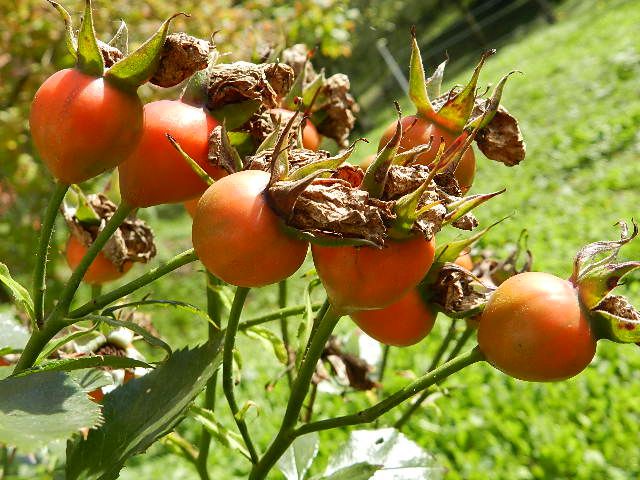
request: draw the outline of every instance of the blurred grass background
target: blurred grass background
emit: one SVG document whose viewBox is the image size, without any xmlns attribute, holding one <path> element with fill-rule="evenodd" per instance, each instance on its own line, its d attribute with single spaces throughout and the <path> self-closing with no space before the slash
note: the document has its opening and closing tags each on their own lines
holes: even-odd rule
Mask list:
<svg viewBox="0 0 640 480">
<path fill-rule="evenodd" d="M 484 29 L 485 43 L 499 48 L 483 70 L 481 84 L 495 83 L 502 74 L 517 68 L 526 74 L 509 80 L 503 102 L 519 119 L 528 148 L 527 160 L 518 167 L 508 168 L 480 157 L 474 193 L 508 188 L 505 194 L 477 211 L 482 225 L 509 214 L 514 215 L 484 238 L 481 245 L 503 255 L 527 227 L 536 269 L 568 277 L 576 250 L 588 242 L 618 237 L 615 221 L 638 216 L 640 200 L 640 45 L 637 38 L 640 10 L 636 1 L 571 0 L 554 5 L 555 24 L 528 9 Z M 601 342 L 594 363 L 579 377 L 557 384 L 532 384 L 512 380 L 485 365 L 472 367 L 448 382 L 449 394 L 419 410 L 405 430 L 409 437 L 436 455 L 452 479 L 627 479 L 640 477 L 640 453 L 636 443 L 640 433 L 640 353 L 635 345 L 622 346 Z M 322 44 L 320 62 L 332 73 L 339 71 L 349 74 L 363 106 L 359 128 L 373 143 L 360 149 L 358 159 L 373 151 L 381 131 L 394 117 L 391 99 L 405 97 L 370 42 L 383 37 L 405 72 L 409 51 L 407 25 L 417 23 L 428 69 L 445 56 L 429 49 L 469 26 L 452 2 L 323 2 L 304 2 L 319 7 L 302 16 L 298 2 L 261 1 L 171 4 L 156 0 L 141 3 L 95 2 L 99 32 L 112 30 L 118 17 L 129 20 L 132 37 L 139 41 L 165 16 L 174 10 L 190 11 L 194 17 L 176 28 L 205 36 L 221 28 L 216 38 L 222 50 L 231 51 L 234 44 L 249 48 L 234 54 L 247 57 L 253 52 L 251 42 L 276 41 L 284 34 L 290 39 Z M 42 78 L 64 64 L 58 17 L 38 1 L 1 5 L 0 60 L 0 257 L 20 280 L 28 281 L 38 218 L 52 184 L 30 146 L 26 125 L 29 101 Z M 283 378 L 270 392 L 263 387 L 283 371 L 271 354 L 254 341 L 241 336 L 239 349 L 244 361 L 237 397 L 256 401 L 260 412 L 249 420 L 256 441 L 264 450 L 280 421 L 288 388 Z M 384 388 L 389 393 L 407 382 L 406 376 L 423 372 L 449 323 L 443 316 L 427 339 L 415 347 L 392 350 Z M 190 220 L 181 206 L 162 206 L 141 213 L 155 228 L 161 261 L 190 246 Z M 132 459 L 121 478 L 197 478 L 191 466 L 158 444 L 145 456 Z M 180 299 L 204 306 L 204 275 L 198 265 L 190 265 L 139 292 L 158 298 Z M 178 311 L 152 311 L 154 324 L 173 346 L 196 343 L 204 339 L 206 326 Z M 465 82 L 483 46 L 480 38 L 471 34 L 446 48 L 453 58 L 446 86 Z M 341 396 L 320 393 L 315 418 L 356 411 L 374 402 L 373 396 L 351 392 Z M 216 443 L 211 454 L 211 478 L 245 478 L 248 470 L 245 460 Z M 275 286 L 253 291 L 247 304 L 246 319 L 277 303 Z M 320 455 L 314 474 L 347 437 L 346 431 L 323 432 Z M 301 303 L 308 262 L 291 283 L 291 303 Z M 358 335 L 349 319 L 342 319 L 339 331 L 351 346 Z M 640 306 L 640 284 L 635 276 L 622 290 Z M 189 439 L 197 438 L 196 425 L 184 421 L 179 431 Z M 69 272 L 56 255 L 54 276 L 63 281 Z M 640 258 L 640 243 L 624 248 L 623 258 Z M 219 420 L 230 428 L 234 424 L 220 401 Z M 387 413 L 380 425 L 391 424 L 400 412 Z M 256 39 L 239 41 L 248 24 Z M 495 2 L 494 9 L 526 2 Z M 64 243 L 65 231 L 57 230 L 58 249 Z M 473 10 L 485 2 L 462 2 Z M 79 11 L 78 1 L 68 2 L 70 10 Z M 401 101 L 405 112 L 412 111 L 407 99 Z M 158 94 L 150 89 L 144 92 L 146 99 Z M 275 19 L 293 19 L 284 27 Z"/>
</svg>

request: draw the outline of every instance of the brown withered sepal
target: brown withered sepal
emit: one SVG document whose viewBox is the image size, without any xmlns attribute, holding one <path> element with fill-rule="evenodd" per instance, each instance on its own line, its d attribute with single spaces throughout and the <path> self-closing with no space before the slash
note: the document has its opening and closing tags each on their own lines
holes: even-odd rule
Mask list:
<svg viewBox="0 0 640 480">
<path fill-rule="evenodd" d="M 292 67 L 296 79 L 304 72 L 305 77 L 304 78 L 303 88 L 313 81 L 318 76 L 311 62 L 307 61 L 309 54 L 309 48 L 304 44 L 296 44 L 284 50 L 283 51 L 281 57 L 282 62 Z"/>
<path fill-rule="evenodd" d="M 609 313 L 622 319 L 626 319 L 634 322 L 640 322 L 640 314 L 626 298 L 618 295 L 609 294 L 592 310 Z"/>
<path fill-rule="evenodd" d="M 229 174 L 237 172 L 233 154 L 229 149 L 223 137 L 223 127 L 220 125 L 213 129 L 208 141 L 208 155 L 207 157 L 209 164 L 217 166 L 223 169 Z"/>
<path fill-rule="evenodd" d="M 318 236 L 341 239 L 348 238 L 364 239 L 380 247 L 384 245 L 387 235 L 387 228 L 395 217 L 393 210 L 394 203 L 371 198 L 366 191 L 354 188 L 345 180 L 329 178 L 315 180 L 297 197 L 292 209 L 289 202 L 290 190 L 288 181 L 275 182 L 268 190 L 269 197 L 274 208 L 289 226 Z"/>
<path fill-rule="evenodd" d="M 340 179 L 345 181 L 349 183 L 353 188 L 358 188 L 362 183 L 365 173 L 359 166 L 348 164 L 343 164 L 336 169 L 332 175 L 332 178 Z"/>
<path fill-rule="evenodd" d="M 196 72 L 207 67 L 210 55 L 215 47 L 209 42 L 189 35 L 183 32 L 170 34 L 166 37 L 160 57 L 159 65 L 156 71 L 150 80 L 150 83 L 165 88 L 172 87 L 179 84 L 188 78 Z"/>
<path fill-rule="evenodd" d="M 488 158 L 503 163 L 508 166 L 514 166 L 520 163 L 526 157 L 526 146 L 517 121 L 504 107 L 500 106 L 494 117 L 488 125 L 478 131 L 475 141 L 482 153 Z"/>
<path fill-rule="evenodd" d="M 352 354 L 343 351 L 343 347 L 337 337 L 331 336 L 325 346 L 321 359 L 329 363 L 339 383 L 344 385 L 348 385 L 356 390 L 363 391 L 379 388 L 380 384 L 372 380 L 369 375 L 375 369 L 363 359 Z"/>
<path fill-rule="evenodd" d="M 289 174 L 293 173 L 298 169 L 309 164 L 326 159 L 330 157 L 330 152 L 322 150 L 314 151 L 302 148 L 302 149 L 297 148 L 288 150 L 289 162 Z M 274 153 L 273 149 L 267 149 L 257 154 L 246 158 L 246 169 L 256 170 L 260 170 L 268 172 L 270 171 Z"/>
<path fill-rule="evenodd" d="M 156 255 L 156 249 L 152 230 L 145 222 L 130 214 L 103 247 L 102 252 L 109 261 L 122 271 L 126 262 L 135 262 L 146 263 Z M 85 247 L 89 247 L 118 207 L 103 194 L 93 194 L 86 197 L 88 203 L 100 219 L 100 223 L 93 223 L 89 224 L 83 223 L 74 215 L 74 211 L 63 207 L 63 216 L 72 233 Z"/>
<path fill-rule="evenodd" d="M 293 69 L 284 63 L 256 64 L 245 62 L 237 62 L 228 64 L 218 64 L 212 69 L 208 87 L 208 96 L 207 107 L 213 111 L 226 105 L 251 100 L 258 100 L 267 109 L 278 107 L 282 96 L 286 95 L 291 87 L 294 78 Z"/>
<path fill-rule="evenodd" d="M 445 314 L 454 317 L 472 316 L 478 312 L 486 303 L 493 289 L 489 286 L 483 284 L 479 282 L 468 272 L 463 268 L 451 263 L 447 263 L 439 270 L 437 279 L 431 287 L 433 302 L 439 306 Z"/>
<path fill-rule="evenodd" d="M 104 63 L 105 69 L 110 67 L 120 60 L 124 58 L 125 55 L 117 48 L 99 40 L 97 40 L 98 47 L 102 55 Z"/>
<path fill-rule="evenodd" d="M 323 101 L 322 105 L 313 105 L 314 110 L 322 110 L 322 120 L 315 125 L 319 133 L 335 140 L 340 147 L 345 148 L 349 145 L 348 139 L 356 120 L 356 115 L 359 111 L 359 107 L 352 95 L 349 93 L 350 87 L 350 83 L 348 77 L 343 74 L 335 74 L 328 78 L 321 90 Z"/>
</svg>

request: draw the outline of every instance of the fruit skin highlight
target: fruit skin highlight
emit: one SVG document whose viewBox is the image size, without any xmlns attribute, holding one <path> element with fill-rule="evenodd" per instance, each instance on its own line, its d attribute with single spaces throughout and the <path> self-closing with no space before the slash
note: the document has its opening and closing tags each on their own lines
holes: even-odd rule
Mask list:
<svg viewBox="0 0 640 480">
<path fill-rule="evenodd" d="M 192 232 L 193 245 L 198 256 L 209 272 L 227 283 L 243 287 L 258 287 L 278 282 L 292 275 L 300 266 L 304 260 L 309 244 L 284 232 L 284 224 L 268 204 L 264 193 L 270 177 L 266 172 L 255 170 L 245 170 L 222 178 L 209 187 L 199 201 L 193 221 Z"/>
</svg>

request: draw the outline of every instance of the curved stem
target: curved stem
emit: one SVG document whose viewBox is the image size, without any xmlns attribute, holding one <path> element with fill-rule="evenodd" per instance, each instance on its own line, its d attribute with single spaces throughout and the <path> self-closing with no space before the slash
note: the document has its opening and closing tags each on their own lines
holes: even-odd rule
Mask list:
<svg viewBox="0 0 640 480">
<path fill-rule="evenodd" d="M 295 438 L 295 428 L 306 396 L 309 390 L 312 376 L 315 371 L 317 363 L 320 358 L 326 343 L 342 315 L 329 306 L 317 325 L 311 336 L 297 375 L 294 381 L 285 414 L 279 431 L 275 438 L 264 455 L 251 471 L 249 479 L 254 480 L 264 479 L 267 474 L 290 445 Z"/>
<path fill-rule="evenodd" d="M 252 318 L 242 322 L 239 326 L 239 329 L 242 330 L 271 321 L 279 319 L 283 317 L 288 317 L 298 315 L 304 313 L 306 310 L 306 305 L 295 306 L 287 307 L 275 310 L 267 314 Z M 312 311 L 317 311 L 323 306 L 319 302 L 312 305 Z"/>
<path fill-rule="evenodd" d="M 49 201 L 42 223 L 33 280 L 34 310 L 36 324 L 38 328 L 42 327 L 44 319 L 44 298 L 46 290 L 46 268 L 48 252 L 56 217 L 60 206 L 70 185 L 56 183 L 54 191 Z"/>
<path fill-rule="evenodd" d="M 218 279 L 207 272 L 207 283 L 206 287 L 207 305 L 207 311 L 211 321 L 208 325 L 208 341 L 212 343 L 218 340 L 221 330 L 221 315 L 223 306 L 220 294 L 217 289 L 223 283 Z M 211 433 L 203 425 L 200 440 L 198 454 L 195 463 L 200 476 L 201 480 L 208 480 L 209 476 L 207 468 L 207 464 L 211 441 Z M 217 372 L 215 372 L 207 383 L 205 393 L 204 408 L 214 412 L 215 406 L 215 391 L 217 383 Z"/>
<path fill-rule="evenodd" d="M 168 261 L 149 271 L 130 282 L 100 296 L 71 311 L 68 315 L 69 318 L 79 318 L 94 312 L 104 307 L 146 285 L 182 266 L 197 260 L 197 256 L 192 248 L 177 255 Z"/>
<path fill-rule="evenodd" d="M 314 422 L 302 426 L 294 431 L 294 438 L 308 433 L 335 428 L 355 425 L 371 422 L 417 393 L 431 386 L 440 382 L 455 373 L 470 365 L 484 360 L 484 356 L 477 346 L 476 348 L 457 357 L 424 375 L 377 404 L 355 414 Z"/>
<path fill-rule="evenodd" d="M 239 321 L 243 306 L 250 288 L 242 287 L 237 287 L 233 302 L 229 316 L 226 330 L 223 353 L 223 375 L 222 382 L 224 393 L 233 415 L 238 428 L 243 438 L 251 457 L 253 463 L 258 463 L 258 455 L 256 450 L 250 437 L 246 423 L 243 418 L 237 416 L 239 409 L 235 398 L 233 376 L 233 352 L 235 345 L 235 340 L 238 329 Z"/>
<path fill-rule="evenodd" d="M 430 389 L 425 389 L 412 405 L 411 404 L 394 425 L 394 428 L 401 429 L 408 421 L 411 417 L 420 407 L 429 396 L 432 393 Z M 437 366 L 446 349 L 455 335 L 455 322 L 452 322 L 449 330 L 430 366 L 428 371 L 433 371 Z M 467 327 L 454 346 L 447 359 L 447 362 L 453 359 L 461 350 L 467 342 L 474 330 L 472 327 Z"/>
<path fill-rule="evenodd" d="M 51 315 L 52 319 L 56 316 L 65 316 L 68 312 L 71 302 L 86 272 L 92 263 L 109 239 L 131 212 L 133 208 L 125 203 L 121 203 L 89 248 L 69 279 L 61 295 L 58 303 Z"/>
<path fill-rule="evenodd" d="M 48 320 L 41 329 L 33 332 L 24 348 L 12 374 L 16 374 L 25 370 L 33 366 L 38 357 L 47 344 L 57 333 L 68 325 L 63 318 L 55 317 Z"/>
</svg>

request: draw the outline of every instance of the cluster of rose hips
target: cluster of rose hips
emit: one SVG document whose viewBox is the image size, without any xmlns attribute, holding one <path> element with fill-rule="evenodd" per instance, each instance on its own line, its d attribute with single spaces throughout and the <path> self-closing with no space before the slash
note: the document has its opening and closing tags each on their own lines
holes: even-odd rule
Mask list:
<svg viewBox="0 0 640 480">
<path fill-rule="evenodd" d="M 569 282 L 545 273 L 520 273 L 497 285 L 489 285 L 471 272 L 473 265 L 453 263 L 479 236 L 437 247 L 435 236 L 446 225 L 470 231 L 478 225 L 470 211 L 500 193 L 466 196 L 475 175 L 474 141 L 486 156 L 512 167 L 524 159 L 524 144 L 514 118 L 499 103 L 509 73 L 500 80 L 489 97 L 478 94 L 478 75 L 490 52 L 484 53 L 468 84 L 440 94 L 444 64 L 427 80 L 413 31 L 409 92 L 417 112 L 392 123 L 380 139 L 378 152 L 365 168 L 348 163 L 356 144 L 333 156 L 319 148 L 320 132 L 346 147 L 357 109 L 348 92 L 348 79 L 343 76 L 326 77 L 314 71 L 308 54 L 298 48 L 281 54 L 286 63 L 218 63 L 213 45 L 183 34 L 166 36 L 170 18 L 152 39 L 131 55 L 95 40 L 89 1 L 78 39 L 73 36 L 68 15 L 68 42 L 78 65 L 49 77 L 35 95 L 30 120 L 34 144 L 54 177 L 62 184 L 80 183 L 117 166 L 122 203 L 133 209 L 185 201 L 193 217 L 192 241 L 198 257 L 210 273 L 233 286 L 260 287 L 289 278 L 302 265 L 310 246 L 316 270 L 334 310 L 351 316 L 363 330 L 384 343 L 402 346 L 417 343 L 429 333 L 439 309 L 452 317 L 479 317 L 478 338 L 482 352 L 493 365 L 511 375 L 526 380 L 555 380 L 570 377 L 585 368 L 594 356 L 597 337 L 631 342 L 640 317 L 624 299 L 608 294 L 623 275 L 638 267 L 638 263 L 610 264 L 620 246 L 636 235 L 624 231 L 622 240 L 587 247 L 578 257 L 574 274 Z M 147 261 L 155 253 L 147 226 L 132 218 L 120 230 L 120 244 L 94 261 L 84 280 L 100 284 L 125 273 L 133 261 Z M 73 212 L 66 221 L 77 228 L 67 247 L 69 263 L 74 267 L 115 206 L 92 196 L 85 202 L 97 216 L 88 222 Z M 175 85 L 190 77 L 181 99 L 154 101 L 143 106 L 135 90 L 147 80 L 162 86 Z M 608 263 L 596 261 L 595 256 L 609 253 Z"/>
</svg>

